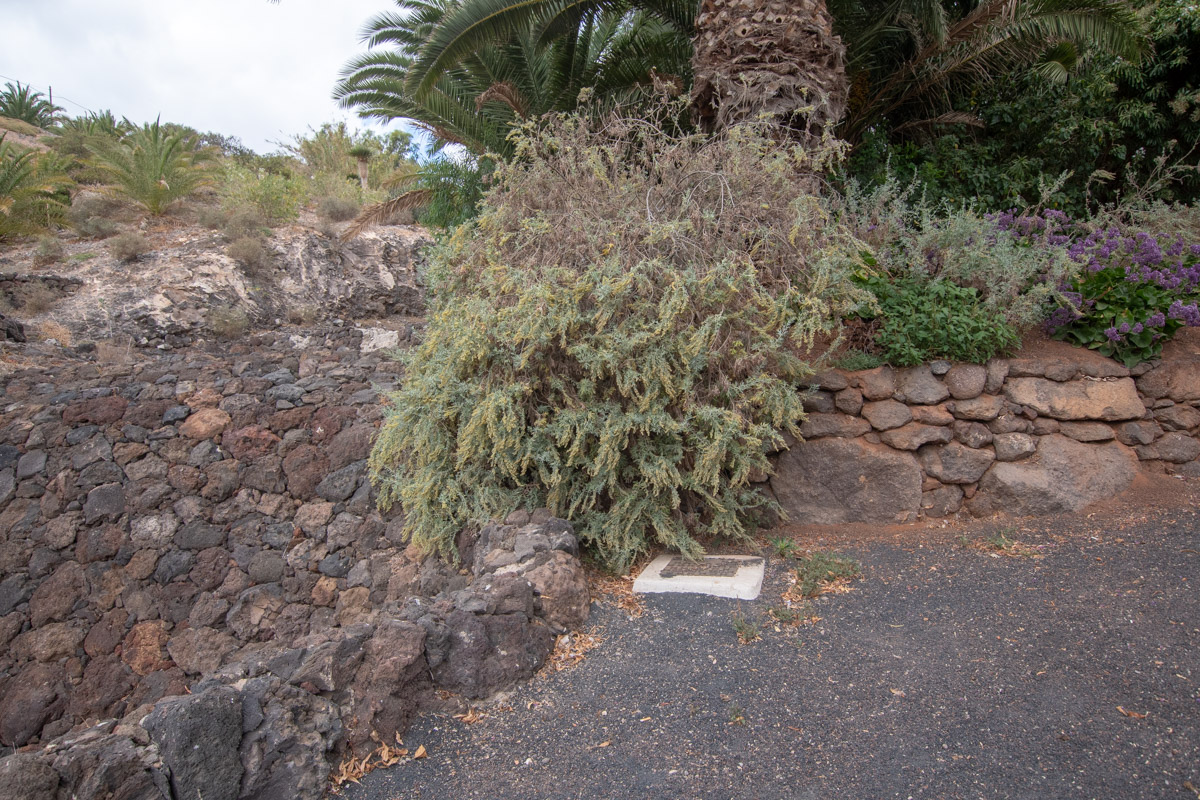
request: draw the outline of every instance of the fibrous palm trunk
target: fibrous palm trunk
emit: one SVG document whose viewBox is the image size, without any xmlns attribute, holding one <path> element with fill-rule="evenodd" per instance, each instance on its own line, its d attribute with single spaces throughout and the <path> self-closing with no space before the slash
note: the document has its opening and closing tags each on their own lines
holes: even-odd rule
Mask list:
<svg viewBox="0 0 1200 800">
<path fill-rule="evenodd" d="M 699 123 L 707 130 L 721 129 L 765 114 L 807 137 L 819 137 L 826 128 L 840 120 L 846 109 L 847 87 L 844 46 L 832 29 L 832 20 L 824 0 L 704 0 L 696 20 L 693 61 L 694 83 L 692 101 Z"/>
</svg>

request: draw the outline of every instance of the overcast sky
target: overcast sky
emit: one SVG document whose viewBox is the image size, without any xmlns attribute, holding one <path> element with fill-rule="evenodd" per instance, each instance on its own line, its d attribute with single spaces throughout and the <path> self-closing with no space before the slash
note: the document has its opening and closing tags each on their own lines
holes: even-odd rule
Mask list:
<svg viewBox="0 0 1200 800">
<path fill-rule="evenodd" d="M 245 145 L 263 154 L 277 149 L 270 142 L 288 139 L 326 121 L 344 120 L 360 125 L 353 113 L 339 109 L 329 96 L 342 66 L 350 57 L 365 51 L 358 34 L 370 18 L 393 7 L 391 0 L 282 0 L 277 5 L 264 0 L 0 0 L 0 83 L 18 80 L 44 92 L 53 87 L 54 101 L 72 115 L 105 109 L 140 123 L 157 118 L 239 137 Z"/>
</svg>

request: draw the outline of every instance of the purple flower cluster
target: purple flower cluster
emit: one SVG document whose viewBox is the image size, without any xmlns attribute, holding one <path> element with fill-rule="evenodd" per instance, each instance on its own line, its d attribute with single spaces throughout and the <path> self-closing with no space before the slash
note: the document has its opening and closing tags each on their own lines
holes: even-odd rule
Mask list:
<svg viewBox="0 0 1200 800">
<path fill-rule="evenodd" d="M 1185 326 L 1190 327 L 1200 327 L 1200 304 L 1195 302 L 1185 305 L 1181 300 L 1177 300 L 1172 303 L 1167 313 L 1168 318 L 1182 321 Z"/>
<path fill-rule="evenodd" d="M 1131 283 L 1152 283 L 1166 290 L 1176 290 L 1186 294 L 1197 290 L 1200 285 L 1200 261 L 1192 257 L 1200 251 L 1200 246 L 1186 247 L 1182 237 L 1156 237 L 1146 232 L 1125 235 L 1115 228 L 1092 232 L 1083 239 L 1072 242 L 1068 248 L 1069 256 L 1078 263 L 1085 264 L 1088 271 L 1092 273 L 1117 267 L 1124 271 L 1125 280 Z"/>
</svg>

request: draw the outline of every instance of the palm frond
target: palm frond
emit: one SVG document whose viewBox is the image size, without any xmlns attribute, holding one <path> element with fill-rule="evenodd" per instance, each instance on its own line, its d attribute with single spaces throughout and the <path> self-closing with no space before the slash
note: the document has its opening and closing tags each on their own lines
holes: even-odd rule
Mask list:
<svg viewBox="0 0 1200 800">
<path fill-rule="evenodd" d="M 421 188 L 406 192 L 388 200 L 364 208 L 339 237 L 341 241 L 348 241 L 357 237 L 370 227 L 384 222 L 399 213 L 426 205 L 433 196 L 433 189 Z"/>
</svg>

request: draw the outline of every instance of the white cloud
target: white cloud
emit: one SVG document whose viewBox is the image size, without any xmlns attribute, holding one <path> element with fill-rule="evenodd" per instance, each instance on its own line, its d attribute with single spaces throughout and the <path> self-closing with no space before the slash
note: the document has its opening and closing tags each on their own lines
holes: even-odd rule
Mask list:
<svg viewBox="0 0 1200 800">
<path fill-rule="evenodd" d="M 389 0 L 282 0 L 277 5 L 264 0 L 0 0 L 0 83 L 15 79 L 44 91 L 52 87 L 55 101 L 72 115 L 102 108 L 137 122 L 161 119 L 238 137 L 259 153 L 273 150 L 272 141 L 285 140 L 323 122 L 345 119 L 359 125 L 352 113 L 337 108 L 330 95 L 343 63 L 364 50 L 358 34 L 372 16 L 394 8 Z"/>
</svg>

